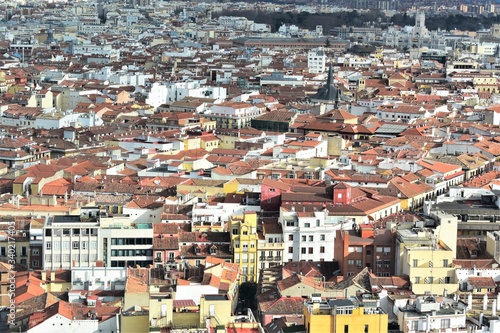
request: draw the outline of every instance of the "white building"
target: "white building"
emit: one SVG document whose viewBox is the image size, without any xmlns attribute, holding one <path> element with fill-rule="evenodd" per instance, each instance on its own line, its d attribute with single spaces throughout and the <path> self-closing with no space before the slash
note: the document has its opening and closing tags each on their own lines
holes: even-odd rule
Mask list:
<svg viewBox="0 0 500 333">
<path fill-rule="evenodd" d="M 327 217 L 327 212 L 323 211 L 319 211 L 308 214 L 304 213 L 299 214 L 296 212 L 285 212 L 281 209 L 280 214 L 280 223 L 282 224 L 284 245 L 283 262 L 291 261 L 318 261 L 322 260 L 331 262 L 334 258 L 334 246 L 336 230 L 341 228 L 341 224 L 334 225 L 324 224 Z"/>
<path fill-rule="evenodd" d="M 227 98 L 227 89 L 223 87 L 211 86 L 205 86 L 199 81 L 187 81 L 183 82 L 177 82 L 159 83 L 157 82 L 153 84 L 146 100 L 146 103 L 156 108 L 163 104 L 170 104 L 176 101 L 180 101 L 186 97 L 207 98 L 214 99 L 214 103 L 219 103 L 223 101 Z"/>
<path fill-rule="evenodd" d="M 246 30 L 247 26 L 249 26 L 251 23 L 248 19 L 244 17 L 226 16 L 222 16 L 220 17 L 219 18 L 219 24 L 226 28 L 234 29 L 239 30 Z"/>
<path fill-rule="evenodd" d="M 124 290 L 127 276 L 127 268 L 123 267 L 117 267 L 113 268 L 109 267 L 73 267 L 71 270 L 71 280 L 72 284 L 71 291 L 78 291 L 83 290 L 87 291 L 102 290 Z M 69 302 L 72 303 L 79 297 L 80 293 L 71 293 L 69 296 Z"/>
<path fill-rule="evenodd" d="M 116 85 L 144 86 L 148 85 L 148 80 L 153 79 L 153 74 L 148 74 L 142 73 L 135 71 L 131 71 L 129 67 L 123 66 L 125 67 L 118 71 L 113 71 L 111 66 L 104 66 L 99 72 L 91 73 L 91 77 L 100 80 L 107 81 L 111 84 Z"/>
<path fill-rule="evenodd" d="M 398 315 L 398 322 L 401 332 L 406 333 L 429 332 L 437 331 L 442 332 L 455 332 L 464 333 L 468 332 L 466 325 L 466 314 L 467 310 L 463 304 L 450 300 L 446 302 L 439 302 L 432 296 L 419 296 L 414 300 L 410 300 L 407 306 L 399 308 Z"/>
<path fill-rule="evenodd" d="M 103 251 L 98 244 L 100 230 L 95 210 L 82 215 L 50 216 L 47 217 L 43 227 L 43 244 L 42 251 L 44 260 L 43 265 L 43 270 L 52 269 L 69 269 L 72 267 L 91 267 L 98 259 L 98 254 Z"/>
<path fill-rule="evenodd" d="M 225 102 L 220 104 L 214 105 L 209 110 L 205 112 L 204 116 L 217 123 L 217 127 L 224 128 L 239 129 L 249 127 L 252 119 L 256 118 L 261 115 L 261 110 L 252 104 L 244 103 Z"/>
<path fill-rule="evenodd" d="M 219 202 L 214 205 L 207 203 L 195 203 L 192 210 L 192 231 L 205 227 L 221 226 L 223 230 L 225 228 L 230 216 L 235 215 L 243 215 L 243 212 L 248 211 L 260 211 L 260 206 L 250 205 L 242 205 L 239 203 L 223 203 Z"/>
<path fill-rule="evenodd" d="M 308 55 L 308 63 L 309 73 L 321 73 L 325 72 L 326 68 L 326 55 L 322 48 L 319 48 L 315 49 L 309 50 Z"/>
<path fill-rule="evenodd" d="M 98 247 L 102 249 L 99 253 L 98 259 L 103 261 L 106 267 L 123 267 L 139 265 L 144 268 L 153 263 L 153 229 L 151 223 L 140 223 L 132 224 L 130 218 L 124 215 L 110 217 L 100 217 L 100 224 L 101 228 Z"/>
<path fill-rule="evenodd" d="M 87 127 L 100 126 L 104 124 L 104 123 L 100 116 L 93 112 L 86 113 L 56 112 L 48 112 L 37 117 L 34 122 L 34 127 L 38 129 L 57 129 L 70 126 L 75 127 Z"/>
</svg>

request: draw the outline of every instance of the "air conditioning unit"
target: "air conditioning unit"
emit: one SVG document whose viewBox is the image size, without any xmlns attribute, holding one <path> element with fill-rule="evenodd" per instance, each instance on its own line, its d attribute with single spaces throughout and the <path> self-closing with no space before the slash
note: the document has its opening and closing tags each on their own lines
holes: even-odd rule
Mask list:
<svg viewBox="0 0 500 333">
<path fill-rule="evenodd" d="M 380 264 L 376 266 L 379 268 L 381 268 L 383 266 Z"/>
<path fill-rule="evenodd" d="M 385 265 L 385 268 L 389 268 L 391 266 L 389 265 Z"/>
<path fill-rule="evenodd" d="M 362 268 L 362 265 L 357 265 L 357 268 Z"/>
<path fill-rule="evenodd" d="M 388 252 L 384 252 L 384 255 L 388 255 L 389 253 Z"/>
</svg>

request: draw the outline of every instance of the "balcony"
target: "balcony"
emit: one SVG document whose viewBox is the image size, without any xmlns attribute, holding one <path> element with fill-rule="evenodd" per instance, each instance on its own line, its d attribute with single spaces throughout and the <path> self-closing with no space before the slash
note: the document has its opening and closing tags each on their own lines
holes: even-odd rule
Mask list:
<svg viewBox="0 0 500 333">
<path fill-rule="evenodd" d="M 281 256 L 277 256 L 273 258 L 275 259 L 273 260 L 278 261 L 282 261 L 282 257 Z"/>
<path fill-rule="evenodd" d="M 266 259 L 267 257 L 267 261 L 273 261 L 273 256 L 267 256 Z"/>
</svg>

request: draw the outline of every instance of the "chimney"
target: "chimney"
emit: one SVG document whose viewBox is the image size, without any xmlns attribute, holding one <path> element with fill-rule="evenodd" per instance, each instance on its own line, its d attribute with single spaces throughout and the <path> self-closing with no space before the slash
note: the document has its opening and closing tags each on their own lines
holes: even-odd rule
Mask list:
<svg viewBox="0 0 500 333">
<path fill-rule="evenodd" d="M 41 273 L 41 280 L 45 282 L 47 278 L 47 272 L 44 270 L 42 270 Z"/>
<path fill-rule="evenodd" d="M 50 272 L 50 276 L 51 282 L 54 282 L 55 280 L 55 274 L 56 276 L 55 271 L 56 270 L 51 270 Z"/>
</svg>

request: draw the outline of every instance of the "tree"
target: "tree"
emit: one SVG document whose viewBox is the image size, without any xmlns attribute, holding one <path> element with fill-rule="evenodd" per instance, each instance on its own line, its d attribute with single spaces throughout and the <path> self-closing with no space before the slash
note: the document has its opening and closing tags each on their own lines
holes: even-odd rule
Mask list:
<svg viewBox="0 0 500 333">
<path fill-rule="evenodd" d="M 329 48 L 331 45 L 331 43 L 329 39 L 326 39 L 325 46 L 327 48 Z"/>
</svg>

